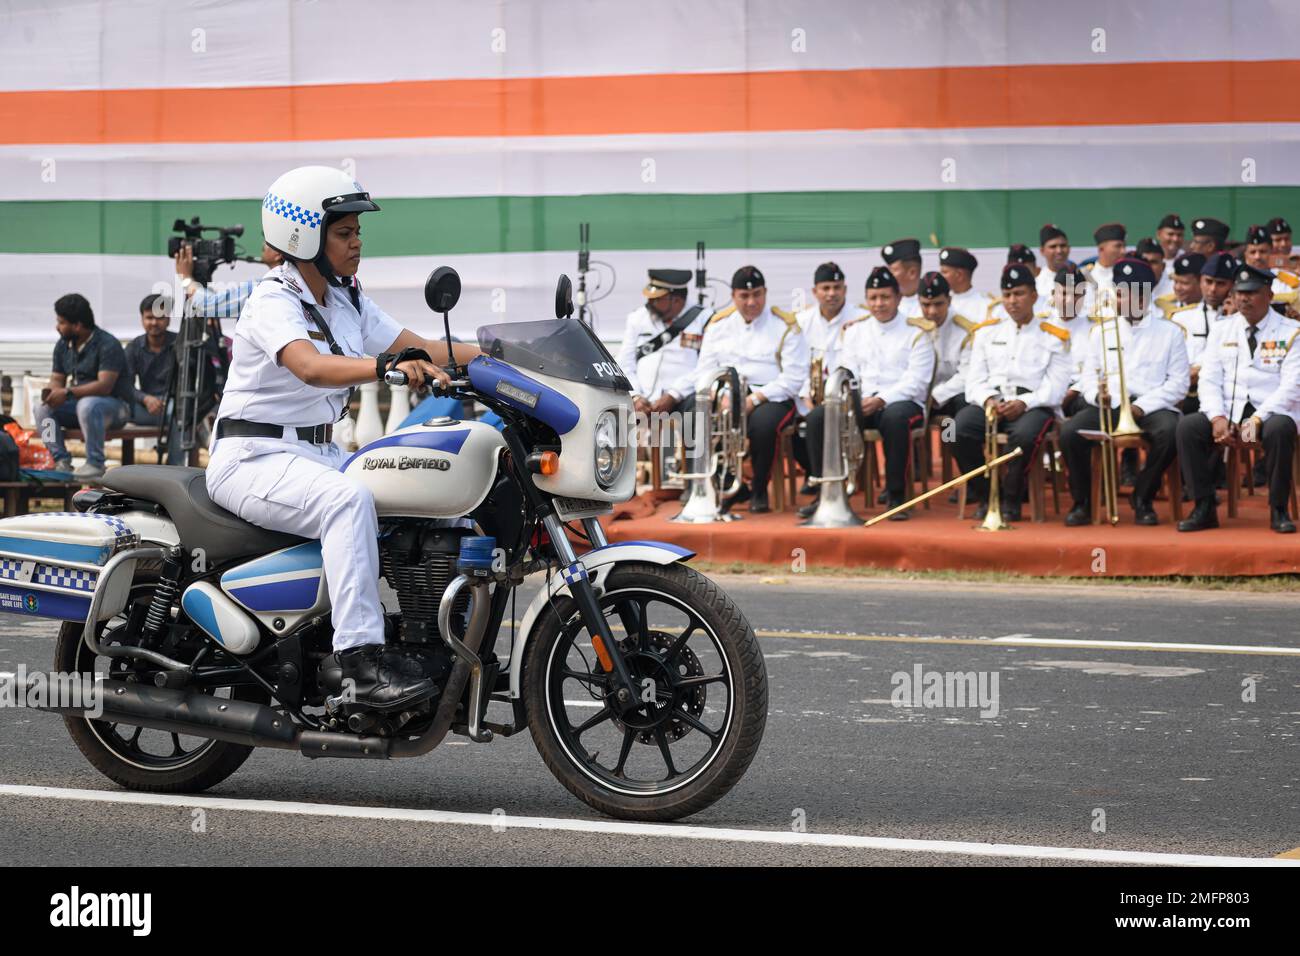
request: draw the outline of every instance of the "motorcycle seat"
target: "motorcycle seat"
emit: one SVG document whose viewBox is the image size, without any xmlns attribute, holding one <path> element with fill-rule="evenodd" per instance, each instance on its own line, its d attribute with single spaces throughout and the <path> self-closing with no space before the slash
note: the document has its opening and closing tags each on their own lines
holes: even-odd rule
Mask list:
<svg viewBox="0 0 1300 956">
<path fill-rule="evenodd" d="M 309 540 L 299 536 L 265 529 L 246 521 L 212 502 L 206 490 L 206 478 L 204 469 L 163 465 L 128 465 L 109 470 L 98 482 L 107 489 L 158 503 L 176 525 L 182 546 L 190 550 L 202 548 L 210 565 L 281 549 Z"/>
</svg>

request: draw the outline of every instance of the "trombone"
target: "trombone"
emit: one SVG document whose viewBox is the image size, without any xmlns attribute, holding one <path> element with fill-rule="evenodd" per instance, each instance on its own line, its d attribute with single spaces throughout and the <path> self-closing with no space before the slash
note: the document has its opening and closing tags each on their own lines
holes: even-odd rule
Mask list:
<svg viewBox="0 0 1300 956">
<path fill-rule="evenodd" d="M 1100 431 L 1081 430 L 1079 435 L 1102 443 L 1102 496 L 1108 524 L 1115 525 L 1119 523 L 1118 499 L 1119 493 L 1118 464 L 1116 450 L 1133 446 L 1140 438 L 1143 430 L 1133 417 L 1124 368 L 1120 317 L 1113 298 L 1114 291 L 1109 289 L 1107 298 L 1099 300 L 1099 307 L 1092 317 L 1098 323 L 1101 342 L 1101 365 L 1098 371 L 1098 403 L 1100 423 Z M 1111 405 L 1109 384 L 1110 378 L 1106 330 L 1108 324 L 1113 324 L 1114 331 L 1118 385 L 1120 391 L 1118 417 Z"/>
</svg>

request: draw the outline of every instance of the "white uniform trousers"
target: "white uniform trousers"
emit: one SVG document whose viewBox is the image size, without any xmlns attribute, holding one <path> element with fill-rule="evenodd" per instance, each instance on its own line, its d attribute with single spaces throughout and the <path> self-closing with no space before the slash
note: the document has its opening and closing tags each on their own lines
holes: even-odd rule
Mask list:
<svg viewBox="0 0 1300 956">
<path fill-rule="evenodd" d="M 377 516 L 371 491 L 339 471 L 346 454 L 335 444 L 315 445 L 306 442 L 259 438 L 226 437 L 216 441 L 207 471 L 207 490 L 213 502 L 260 527 L 320 540 L 327 587 L 332 607 L 333 647 L 337 651 L 369 643 L 384 643 L 384 627 L 378 588 Z"/>
</svg>

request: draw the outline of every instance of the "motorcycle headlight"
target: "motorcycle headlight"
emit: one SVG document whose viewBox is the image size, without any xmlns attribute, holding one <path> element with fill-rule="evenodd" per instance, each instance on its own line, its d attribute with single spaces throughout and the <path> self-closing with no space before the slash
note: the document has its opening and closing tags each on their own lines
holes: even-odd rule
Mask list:
<svg viewBox="0 0 1300 956">
<path fill-rule="evenodd" d="M 612 487 L 621 473 L 626 455 L 626 449 L 619 440 L 618 417 L 614 411 L 608 409 L 599 416 L 594 431 L 595 471 L 598 484 L 605 489 Z"/>
</svg>

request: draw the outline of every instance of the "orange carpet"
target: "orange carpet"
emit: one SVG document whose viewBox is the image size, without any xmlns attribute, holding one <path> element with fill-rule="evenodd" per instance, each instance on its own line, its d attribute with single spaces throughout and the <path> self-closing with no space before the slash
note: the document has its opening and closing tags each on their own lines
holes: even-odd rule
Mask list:
<svg viewBox="0 0 1300 956">
<path fill-rule="evenodd" d="M 903 570 L 978 570 L 1067 577 L 1200 575 L 1262 575 L 1300 572 L 1300 534 L 1280 535 L 1269 530 L 1266 498 L 1258 488 L 1254 497 L 1242 493 L 1239 518 L 1227 519 L 1226 492 L 1219 507 L 1220 529 L 1178 534 L 1171 521 L 1169 503 L 1160 499 L 1155 505 L 1161 524 L 1155 527 L 1136 527 L 1125 497 L 1119 526 L 1064 527 L 1062 515 L 1054 515 L 1049 497 L 1046 523 L 1020 522 L 1011 531 L 992 533 L 976 531 L 969 512 L 962 522 L 943 494 L 931 499 L 931 511 L 918 506 L 908 522 L 883 522 L 870 528 L 816 529 L 801 528 L 793 512 L 749 515 L 743 505 L 735 509 L 741 520 L 700 525 L 671 523 L 682 506 L 676 499 L 655 501 L 648 492 L 622 505 L 604 522 L 609 540 L 660 540 L 691 549 L 704 561 L 767 564 L 789 570 L 801 558 L 807 569 L 831 567 L 866 567 Z M 877 506 L 864 513 L 861 493 L 854 498 L 853 507 L 864 518 L 884 510 Z M 1062 501 L 1063 512 L 1070 506 L 1067 494 Z"/>
</svg>

